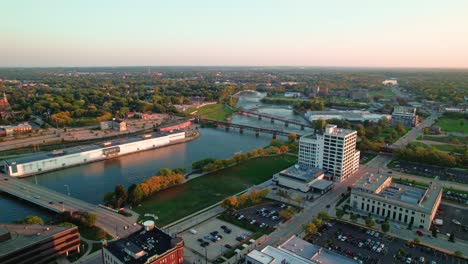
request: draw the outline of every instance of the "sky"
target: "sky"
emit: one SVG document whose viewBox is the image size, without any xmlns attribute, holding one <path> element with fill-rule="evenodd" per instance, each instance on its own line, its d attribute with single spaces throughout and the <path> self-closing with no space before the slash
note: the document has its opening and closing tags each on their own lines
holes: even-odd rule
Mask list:
<svg viewBox="0 0 468 264">
<path fill-rule="evenodd" d="M 209 66 L 318 66 L 468 68 L 468 0 L 462 0 L 255 0 L 195 0 L 189 1 L 171 0 L 1 0 L 0 45 L 0 67 L 133 66 Z"/>
</svg>

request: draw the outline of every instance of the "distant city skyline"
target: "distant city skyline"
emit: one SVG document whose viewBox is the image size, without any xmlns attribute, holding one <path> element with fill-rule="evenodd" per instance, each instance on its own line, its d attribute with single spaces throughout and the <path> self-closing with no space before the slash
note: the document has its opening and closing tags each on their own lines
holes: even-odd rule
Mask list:
<svg viewBox="0 0 468 264">
<path fill-rule="evenodd" d="M 269 1 L 226 1 L 203 0 L 197 1 L 105 0 L 93 1 L 89 0 L 73 1 L 46 0 L 42 1 L 18 0 L 3 2 L 0 47 L 0 67 L 49 67 L 110 66 L 286 66 L 367 67 L 468 68 L 468 17 L 465 13 L 468 9 L 468 1 L 458 0 L 369 1 L 365 0 L 352 1 L 342 0 L 318 1 L 313 0 Z"/>
</svg>

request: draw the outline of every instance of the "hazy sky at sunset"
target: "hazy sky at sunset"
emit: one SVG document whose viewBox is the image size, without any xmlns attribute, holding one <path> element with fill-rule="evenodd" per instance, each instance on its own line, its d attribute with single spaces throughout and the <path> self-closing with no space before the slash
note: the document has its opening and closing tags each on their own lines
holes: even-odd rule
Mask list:
<svg viewBox="0 0 468 264">
<path fill-rule="evenodd" d="M 189 1 L 163 0 L 6 0 L 1 3 L 2 14 L 0 26 L 0 66 L 116 66 L 139 65 L 252 65 L 345 66 L 426 67 L 468 67 L 468 0 L 462 0 L 302 0 L 234 0 L 195 0 Z"/>
</svg>

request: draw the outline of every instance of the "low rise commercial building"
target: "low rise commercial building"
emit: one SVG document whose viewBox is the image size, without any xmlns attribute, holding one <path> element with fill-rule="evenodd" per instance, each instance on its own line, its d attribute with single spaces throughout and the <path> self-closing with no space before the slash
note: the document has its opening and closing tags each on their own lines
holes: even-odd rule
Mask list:
<svg viewBox="0 0 468 264">
<path fill-rule="evenodd" d="M 254 250 L 247 254 L 245 260 L 245 264 L 284 264 L 288 263 L 293 264 L 305 264 L 328 263 L 353 264 L 358 262 L 308 242 L 295 236 L 293 236 L 277 247 L 267 246 L 260 251 L 258 250 Z"/>
<path fill-rule="evenodd" d="M 400 123 L 405 127 L 412 127 L 416 126 L 419 122 L 419 118 L 417 114 L 416 113 L 416 108 L 411 107 L 399 106 L 395 106 L 392 115 L 390 124 L 393 125 Z"/>
<path fill-rule="evenodd" d="M 284 170 L 283 170 L 273 176 L 273 182 L 280 186 L 285 187 L 303 192 L 310 192 L 308 191 L 318 192 L 323 194 L 331 189 L 333 185 L 333 182 L 324 179 L 324 174 L 322 170 L 318 168 L 310 167 L 301 167 L 297 164 Z"/>
<path fill-rule="evenodd" d="M 154 222 L 148 221 L 143 224 L 145 224 L 145 229 L 139 232 L 135 233 L 124 239 L 109 243 L 110 244 L 104 246 L 102 251 L 104 264 L 177 264 L 184 263 L 184 241 L 179 237 L 172 236 L 154 226 Z"/>
<path fill-rule="evenodd" d="M 68 255 L 71 251 L 80 251 L 80 239 L 77 227 L 50 226 L 38 225 L 32 225 L 0 224 L 0 263 L 5 264 L 36 263 L 34 264 L 50 263 L 54 263 L 59 256 L 64 255 Z"/>
<path fill-rule="evenodd" d="M 350 200 L 351 210 L 355 213 L 364 216 L 368 216 L 369 214 L 375 218 L 383 220 L 386 219 L 406 225 L 411 225 L 429 230 L 441 200 L 443 191 L 441 186 L 433 183 L 429 187 L 425 188 L 417 186 L 413 186 L 395 182 L 391 176 L 377 175 L 370 174 L 363 177 L 352 186 Z"/>
<path fill-rule="evenodd" d="M 12 135 L 17 134 L 27 133 L 32 131 L 32 126 L 27 123 L 19 123 L 21 124 L 14 125 L 0 126 L 0 134 L 6 135 L 8 136 Z"/>
</svg>

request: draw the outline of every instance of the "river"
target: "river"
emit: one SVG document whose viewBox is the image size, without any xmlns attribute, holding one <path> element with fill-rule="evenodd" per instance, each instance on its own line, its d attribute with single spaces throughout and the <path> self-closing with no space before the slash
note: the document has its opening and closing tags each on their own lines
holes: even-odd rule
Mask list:
<svg viewBox="0 0 468 264">
<path fill-rule="evenodd" d="M 127 187 L 153 175 L 162 168 L 177 168 L 184 167 L 189 169 L 192 162 L 206 158 L 213 158 L 222 159 L 227 158 L 238 152 L 247 152 L 253 149 L 266 146 L 271 141 L 271 135 L 265 134 L 255 137 L 252 132 L 247 131 L 242 134 L 235 130 L 226 131 L 222 129 L 200 128 L 200 137 L 193 141 L 129 155 L 109 160 L 101 161 L 42 174 L 24 179 L 65 194 L 68 189 L 64 186 L 69 186 L 70 195 L 88 202 L 96 204 L 100 203 L 105 193 L 113 190 L 116 185 L 121 184 Z M 23 218 L 29 215 L 38 215 L 47 220 L 54 216 L 47 211 L 19 201 L 5 195 L 0 195 L 0 222 L 7 223 Z M 294 114 L 292 110 L 282 107 L 263 105 L 259 101 L 262 96 L 248 96 L 240 98 L 238 105 L 247 109 L 253 109 L 257 111 L 293 120 L 304 121 L 302 117 Z M 277 122 L 271 125 L 270 120 L 259 120 L 255 117 L 250 117 L 234 115 L 231 122 L 235 123 L 279 129 L 291 132 L 304 133 L 300 128 L 292 126 L 285 128 L 284 124 Z"/>
</svg>

